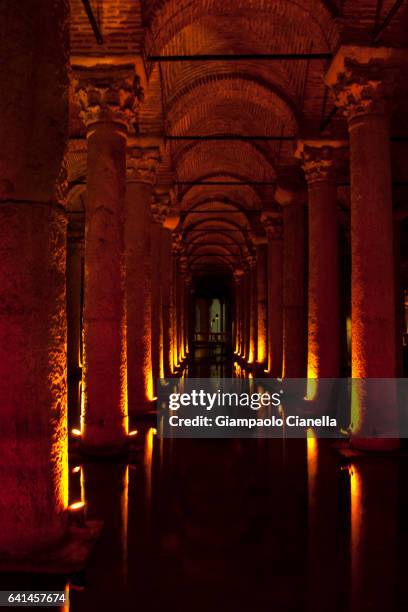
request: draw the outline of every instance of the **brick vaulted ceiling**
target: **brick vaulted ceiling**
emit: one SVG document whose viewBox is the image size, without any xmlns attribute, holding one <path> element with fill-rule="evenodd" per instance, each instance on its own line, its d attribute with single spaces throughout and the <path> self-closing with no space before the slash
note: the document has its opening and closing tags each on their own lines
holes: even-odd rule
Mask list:
<svg viewBox="0 0 408 612">
<path fill-rule="evenodd" d="M 231 270 L 251 249 L 253 232 L 257 230 L 260 209 L 273 206 L 274 184 L 280 174 L 298 169 L 293 158 L 295 142 L 291 140 L 269 140 L 264 137 L 286 137 L 324 133 L 346 136 L 345 122 L 337 114 L 323 133 L 320 126 L 334 106 L 322 81 L 332 53 L 342 42 L 372 43 L 374 31 L 393 7 L 395 0 L 93 0 L 90 3 L 103 37 L 103 45 L 97 44 L 81 0 L 71 0 L 71 43 L 73 56 L 105 56 L 142 57 L 146 73 L 145 98 L 139 112 L 139 132 L 164 136 L 165 150 L 158 177 L 158 186 L 163 188 L 175 183 L 177 201 L 181 214 L 180 226 L 192 272 L 209 271 L 224 273 Z M 408 3 L 402 3 L 379 40 L 384 45 L 405 46 L 408 27 Z M 312 54 L 326 54 L 324 59 L 259 59 L 262 54 Z M 153 61 L 150 57 L 216 55 L 218 59 L 201 61 Z M 81 127 L 73 109 L 71 130 L 73 137 L 82 137 Z M 241 59 L 219 59 L 225 56 L 246 56 Z M 218 183 L 214 185 L 196 184 L 204 181 Z M 192 136 L 203 136 L 208 138 L 188 140 Z"/>
</svg>

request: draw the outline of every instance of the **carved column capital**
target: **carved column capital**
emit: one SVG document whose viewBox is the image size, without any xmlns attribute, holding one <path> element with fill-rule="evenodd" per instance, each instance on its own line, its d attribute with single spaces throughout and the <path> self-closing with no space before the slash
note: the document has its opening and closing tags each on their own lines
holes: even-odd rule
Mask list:
<svg viewBox="0 0 408 612">
<path fill-rule="evenodd" d="M 273 211 L 264 211 L 261 216 L 261 221 L 264 226 L 266 234 L 268 241 L 273 240 L 281 240 L 283 237 L 283 223 L 281 214 L 277 212 Z"/>
<path fill-rule="evenodd" d="M 308 183 L 334 181 L 336 177 L 336 173 L 339 163 L 344 159 L 347 148 L 346 143 L 342 141 L 324 140 L 299 140 L 295 155 L 302 160 L 302 166 L 304 170 L 306 179 Z"/>
<path fill-rule="evenodd" d="M 128 149 L 126 163 L 126 176 L 128 182 L 139 182 L 154 185 L 156 181 L 157 168 L 161 160 L 160 155 L 159 147 L 140 147 L 136 146 Z"/>
<path fill-rule="evenodd" d="M 164 225 L 165 222 L 170 210 L 170 195 L 166 192 L 157 192 L 157 191 L 153 193 L 151 203 L 151 208 L 152 214 L 154 221 L 160 225 Z"/>
<path fill-rule="evenodd" d="M 140 80 L 135 71 L 134 64 L 116 65 L 98 64 L 92 67 L 84 66 L 73 66 L 75 95 L 80 107 L 80 115 L 87 127 L 100 122 L 110 122 L 122 124 L 130 131 L 136 118 L 138 102 L 143 99 L 143 91 L 140 85 Z"/>
<path fill-rule="evenodd" d="M 326 76 L 326 83 L 331 89 L 336 105 L 342 109 L 347 118 L 351 120 L 368 114 L 381 115 L 388 114 L 391 110 L 394 90 L 400 73 L 399 62 L 399 52 L 395 50 L 381 47 L 375 48 L 347 46 L 340 48 Z"/>
</svg>

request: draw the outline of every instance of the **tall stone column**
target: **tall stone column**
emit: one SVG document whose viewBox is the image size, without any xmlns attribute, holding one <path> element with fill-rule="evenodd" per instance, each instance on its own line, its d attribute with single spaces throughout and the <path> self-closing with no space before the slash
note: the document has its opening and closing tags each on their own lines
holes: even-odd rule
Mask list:
<svg viewBox="0 0 408 612">
<path fill-rule="evenodd" d="M 180 366 L 179 344 L 178 340 L 179 334 L 179 323 L 178 302 L 177 298 L 178 294 L 177 287 L 178 289 L 178 259 L 181 247 L 180 236 L 179 232 L 173 232 L 172 243 L 172 266 L 173 270 L 172 301 L 173 306 L 172 311 L 173 315 L 172 319 L 173 339 L 173 372 Z"/>
<path fill-rule="evenodd" d="M 283 208 L 284 245 L 283 278 L 283 361 L 282 376 L 289 378 L 302 378 L 306 377 L 307 345 L 307 303 L 306 296 L 307 274 L 306 225 L 306 207 L 307 195 L 305 190 L 297 184 L 295 180 L 288 179 L 278 185 L 275 194 L 275 199 Z"/>
<path fill-rule="evenodd" d="M 84 247 L 83 224 L 83 214 L 80 220 L 69 218 L 68 228 L 67 251 L 66 287 L 67 295 L 67 358 L 68 380 L 68 392 L 69 424 L 77 428 L 80 421 L 80 384 L 82 377 L 82 284 Z"/>
<path fill-rule="evenodd" d="M 153 221 L 151 208 L 153 188 L 156 178 L 156 170 L 160 159 L 158 147 L 142 147 L 136 146 L 128 150 L 127 163 L 127 183 L 125 213 L 126 292 L 127 326 L 127 367 L 129 411 L 134 414 L 144 413 L 151 408 L 154 395 L 152 360 L 152 257 L 151 230 Z"/>
<path fill-rule="evenodd" d="M 74 66 L 76 95 L 82 109 L 81 114 L 87 128 L 88 162 L 85 240 L 84 342 L 84 363 L 83 376 L 85 397 L 82 430 L 82 446 L 92 452 L 115 452 L 123 448 L 127 438 L 128 422 L 126 390 L 126 331 L 124 293 L 124 249 L 123 236 L 124 204 L 126 185 L 126 155 L 127 135 L 134 117 L 134 108 L 136 103 L 134 67 L 129 65 L 117 66 L 97 65 L 92 67 Z"/>
<path fill-rule="evenodd" d="M 257 237 L 257 243 L 256 247 L 257 259 L 256 271 L 257 277 L 257 334 L 256 361 L 259 366 L 265 369 L 267 362 L 267 273 L 266 269 L 267 265 L 267 246 L 265 237 Z"/>
<path fill-rule="evenodd" d="M 243 310 L 242 295 L 242 278 L 244 273 L 241 268 L 236 268 L 233 273 L 234 287 L 234 330 L 233 349 L 236 355 L 240 355 L 241 353 L 242 319 Z"/>
<path fill-rule="evenodd" d="M 2 33 L 0 44 L 0 73 L 3 86 L 0 98 L 0 134 L 2 144 L 0 154 L 0 408 L 1 415 L 0 456 L 0 553 L 2 567 L 56 546 L 66 537 L 68 492 L 66 361 L 66 297 L 65 282 L 66 260 L 66 215 L 63 202 L 56 193 L 56 185 L 62 168 L 68 133 L 69 2 L 57 0 L 52 3 L 1 3 L 0 10 Z"/>
<path fill-rule="evenodd" d="M 178 285 L 179 297 L 179 343 L 181 358 L 185 360 L 186 354 L 186 339 L 188 324 L 188 313 L 186 293 L 186 280 L 188 276 L 188 261 L 187 256 L 183 255 L 179 257 L 179 281 Z"/>
<path fill-rule="evenodd" d="M 309 249 L 308 298 L 308 346 L 307 375 L 308 379 L 335 378 L 339 376 L 340 343 L 339 334 L 339 267 L 336 169 L 335 165 L 344 149 L 344 143 L 339 141 L 322 141 L 301 141 L 298 145 L 297 154 L 302 160 L 308 186 L 308 205 L 309 223 L 308 227 Z M 317 388 L 313 388 L 311 398 L 317 392 Z"/>
<path fill-rule="evenodd" d="M 267 296 L 268 348 L 268 371 L 270 376 L 278 378 L 282 377 L 283 333 L 283 234 L 282 217 L 280 213 L 271 211 L 269 212 L 264 212 L 261 219 L 265 227 L 268 242 L 267 281 L 268 292 Z"/>
<path fill-rule="evenodd" d="M 242 350 L 241 355 L 244 360 L 248 361 L 249 354 L 250 338 L 250 272 L 248 264 L 246 259 L 242 267 L 244 268 L 243 285 L 242 291 L 243 295 L 242 329 Z"/>
<path fill-rule="evenodd" d="M 248 299 L 249 311 L 249 344 L 248 351 L 247 362 L 250 366 L 255 363 L 257 358 L 257 316 L 258 312 L 257 285 L 257 273 L 256 266 L 257 260 L 256 255 L 249 255 L 247 259 L 249 268 L 248 275 L 248 287 L 249 295 Z"/>
<path fill-rule="evenodd" d="M 398 419 L 395 396 L 391 383 L 380 388 L 368 380 L 378 378 L 394 378 L 396 374 L 395 331 L 395 302 L 393 248 L 392 189 L 390 158 L 390 136 L 389 123 L 392 91 L 397 73 L 398 53 L 386 48 L 341 47 L 333 61 L 325 80 L 333 90 L 337 105 L 343 109 L 347 117 L 350 141 L 352 278 L 352 377 L 356 380 L 353 391 L 352 410 L 352 444 L 361 448 L 385 450 L 397 447 Z"/>
<path fill-rule="evenodd" d="M 166 193 L 156 192 L 153 194 L 152 207 L 152 226 L 151 241 L 154 246 L 151 250 L 152 256 L 152 362 L 153 384 L 155 391 L 155 396 L 157 389 L 157 379 L 162 378 L 164 373 L 163 334 L 163 279 L 162 270 L 165 263 L 162 257 L 162 245 L 164 238 L 163 224 L 166 218 L 168 210 L 168 197 Z"/>
<path fill-rule="evenodd" d="M 172 241 L 172 233 L 179 221 L 179 215 L 167 214 L 163 222 L 161 246 L 161 275 L 162 297 L 163 342 L 163 360 L 164 376 L 169 377 L 173 375 L 174 367 L 174 351 L 173 318 L 174 313 L 173 302 L 173 293 L 172 295 L 174 281 L 173 272 Z"/>
</svg>

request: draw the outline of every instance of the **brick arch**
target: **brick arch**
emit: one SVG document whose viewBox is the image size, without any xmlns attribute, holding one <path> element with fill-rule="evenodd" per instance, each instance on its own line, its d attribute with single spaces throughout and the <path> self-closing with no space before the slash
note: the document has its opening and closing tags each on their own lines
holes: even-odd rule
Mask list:
<svg viewBox="0 0 408 612">
<path fill-rule="evenodd" d="M 262 42 L 266 38 L 267 24 L 274 23 L 282 34 L 268 40 L 269 49 L 273 49 L 274 43 L 281 48 L 284 41 L 287 47 L 293 46 L 287 50 L 294 51 L 299 36 L 298 32 L 302 32 L 297 46 L 303 43 L 308 48 L 312 42 L 326 50 L 334 49 L 340 40 L 336 21 L 322 0 L 253 0 L 249 2 L 245 0 L 171 0 L 156 6 L 156 10 L 150 11 L 149 28 L 145 45 L 147 53 L 163 53 L 179 33 L 201 20 L 204 24 L 207 19 L 215 18 L 219 22 L 224 17 L 231 19 L 236 23 L 241 20 L 249 24 L 245 32 L 253 32 Z M 190 50 L 205 45 L 207 41 L 195 38 L 195 40 L 181 40 L 177 43 L 173 43 L 173 48 L 186 51 L 190 43 Z M 310 29 L 304 28 L 307 22 Z M 282 40 L 282 35 L 286 36 L 286 40 Z M 260 21 L 258 26 L 252 25 Z M 238 35 L 243 33 L 241 28 Z"/>
<path fill-rule="evenodd" d="M 260 208 L 262 200 L 258 192 L 253 186 L 247 185 L 224 185 L 220 186 L 214 185 L 207 185 L 204 192 L 202 186 L 198 185 L 187 186 L 182 195 L 182 207 L 186 208 L 190 206 L 194 206 L 201 201 L 206 201 L 207 199 L 211 201 L 222 201 L 226 198 L 234 202 L 238 206 L 249 208 Z M 227 179 L 231 180 L 231 177 L 218 175 L 218 179 Z"/>
<path fill-rule="evenodd" d="M 166 120 L 166 129 L 169 134 L 183 134 L 191 132 L 196 125 L 202 122 L 202 117 L 210 118 L 214 115 L 223 118 L 227 123 L 232 117 L 225 115 L 225 111 L 234 110 L 238 118 L 240 117 L 243 124 L 238 132 L 244 132 L 246 126 L 245 122 L 252 116 L 253 123 L 252 132 L 267 133 L 272 119 L 274 123 L 285 124 L 285 133 L 296 132 L 298 122 L 297 109 L 290 99 L 272 83 L 253 74 L 229 70 L 229 71 L 202 76 L 187 87 L 177 93 L 168 104 Z M 259 120 L 258 114 L 263 114 L 263 121 Z M 254 119 L 258 118 L 258 125 Z"/>
<path fill-rule="evenodd" d="M 275 179 L 276 175 L 270 160 L 262 154 L 249 142 L 234 142 L 233 146 L 227 142 L 220 142 L 216 144 L 206 141 L 198 141 L 180 156 L 175 159 L 176 171 L 179 180 L 198 180 L 203 177 L 217 171 L 223 174 L 237 175 L 241 174 L 244 178 L 256 181 L 271 181 Z"/>
</svg>

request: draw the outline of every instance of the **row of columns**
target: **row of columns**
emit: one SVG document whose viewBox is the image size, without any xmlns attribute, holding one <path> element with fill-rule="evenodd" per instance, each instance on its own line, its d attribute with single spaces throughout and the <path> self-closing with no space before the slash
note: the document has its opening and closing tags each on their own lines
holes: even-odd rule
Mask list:
<svg viewBox="0 0 408 612">
<path fill-rule="evenodd" d="M 83 402 L 81 418 L 81 443 L 88 452 L 117 452 L 127 444 L 128 416 L 147 412 L 153 408 L 158 378 L 173 374 L 187 356 L 188 309 L 186 305 L 189 277 L 179 238 L 171 235 L 178 222 L 177 216 L 169 218 L 169 197 L 167 192 L 154 191 L 157 167 L 160 161 L 160 149 L 153 138 L 135 139 L 130 136 L 137 106 L 137 79 L 132 65 L 118 66 L 97 65 L 93 67 L 74 66 L 76 95 L 87 130 L 88 154 L 88 170 L 85 239 Z"/>
<path fill-rule="evenodd" d="M 56 190 L 68 135 L 69 6 L 65 0 L 55 0 L 52 4 L 38 3 L 35 11 L 26 11 L 22 20 L 20 3 L 9 3 L 7 14 L 13 36 L 3 36 L 1 56 L 14 61 L 17 46 L 27 58 L 15 69 L 7 62 L 7 86 L 0 99 L 1 130 L 0 229 L 2 235 L 0 265 L 0 390 L 3 430 L 0 440 L 0 476 L 2 484 L 0 550 L 2 558 L 24 557 L 37 550 L 51 548 L 66 538 L 68 493 L 66 355 L 66 212 Z M 84 363 L 85 404 L 83 437 L 90 447 L 121 446 L 127 431 L 127 402 L 140 391 L 142 402 L 147 400 L 151 382 L 143 375 L 151 346 L 143 338 L 151 296 L 147 288 L 150 277 L 151 258 L 147 256 L 152 183 L 133 175 L 134 165 L 130 163 L 130 178 L 126 186 L 126 165 L 130 124 L 134 120 L 135 76 L 130 67 L 76 70 L 79 85 L 77 89 L 87 127 L 88 151 L 88 186 L 85 246 Z M 328 73 L 326 81 L 335 93 L 337 104 L 346 110 L 350 137 L 352 265 L 352 377 L 394 377 L 395 353 L 391 181 L 389 151 L 389 111 L 396 59 L 394 50 L 378 48 L 365 49 L 341 47 Z M 267 347 L 271 372 L 280 359 L 277 337 L 281 334 L 285 375 L 293 375 L 302 338 L 295 331 L 301 325 L 294 313 L 303 306 L 303 294 L 293 279 L 299 278 L 303 260 L 299 258 L 305 234 L 291 219 L 302 217 L 305 208 L 295 201 L 284 207 L 283 282 L 278 277 L 270 286 L 282 287 L 283 324 Z M 329 273 L 313 253 L 315 264 L 309 289 L 313 317 L 317 317 L 309 339 L 309 354 L 314 356 L 329 330 L 320 318 L 327 309 L 320 285 Z M 185 353 L 175 323 L 181 291 L 169 295 L 168 286 L 162 295 L 162 315 L 173 322 L 167 342 L 174 367 Z M 353 435 L 362 447 L 393 448 L 396 440 L 364 441 L 364 430 L 370 423 L 364 387 L 357 396 Z M 239 335 L 241 348 L 255 359 L 255 317 L 259 306 L 245 289 L 241 305 L 253 314 L 249 325 L 253 339 L 244 347 L 248 332 L 242 323 Z M 333 201 L 333 186 L 324 184 L 324 193 L 310 195 L 316 206 L 309 209 L 332 228 L 320 198 Z M 268 277 L 281 267 L 282 252 L 268 239 Z M 392 401 L 385 410 L 391 429 L 397 416 Z M 310 223 L 317 237 L 323 235 L 321 222 L 313 218 Z M 40 31 L 47 44 L 41 46 L 31 33 Z M 281 308 L 276 296 L 268 304 L 268 310 Z M 240 284 L 248 289 L 250 278 L 246 273 Z M 290 234 L 299 232 L 289 253 Z M 135 230 L 124 232 L 124 218 Z M 32 65 L 41 78 L 32 80 Z M 170 246 L 168 235 L 161 248 Z M 148 278 L 139 272 L 146 269 Z"/>
<path fill-rule="evenodd" d="M 396 54 L 388 49 L 345 48 L 339 51 L 325 79 L 334 93 L 337 104 L 347 116 L 349 137 L 351 193 L 351 254 L 352 262 L 351 285 L 351 350 L 352 378 L 357 380 L 353 389 L 351 426 L 354 445 L 362 448 L 379 449 L 395 448 L 398 423 L 395 393 L 390 388 L 380 397 L 367 380 L 374 378 L 392 378 L 396 377 L 395 311 L 392 193 L 389 122 L 393 88 L 398 71 Z M 243 305 L 237 312 L 242 321 L 237 326 L 236 352 L 249 364 L 258 361 L 267 365 L 266 369 L 271 375 L 295 378 L 306 376 L 310 379 L 337 378 L 340 374 L 339 269 L 336 169 L 346 150 L 346 142 L 331 140 L 299 140 L 296 154 L 301 160 L 308 188 L 307 193 L 289 180 L 280 181 L 274 197 L 282 207 L 283 243 L 280 236 L 279 215 L 274 211 L 262 213 L 268 240 L 268 344 L 266 361 L 263 345 L 264 331 L 264 258 L 257 246 L 258 273 L 254 275 L 244 269 L 234 275 L 237 284 L 236 299 Z M 254 277 L 258 279 L 258 309 L 256 313 L 248 304 L 246 293 Z M 389 433 L 389 439 L 375 439 L 375 430 Z M 248 329 L 249 349 L 242 340 L 244 326 Z M 252 327 L 257 319 L 258 341 Z"/>
</svg>

